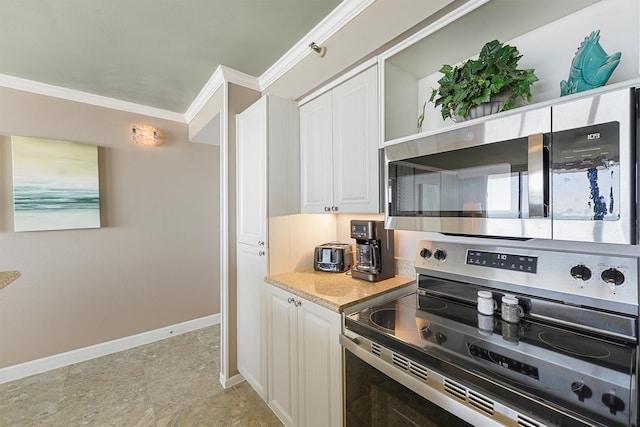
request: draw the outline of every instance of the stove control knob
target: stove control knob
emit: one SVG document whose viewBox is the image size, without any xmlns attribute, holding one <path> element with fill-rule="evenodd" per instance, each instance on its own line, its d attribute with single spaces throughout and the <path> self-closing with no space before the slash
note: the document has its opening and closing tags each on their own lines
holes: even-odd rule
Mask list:
<svg viewBox="0 0 640 427">
<path fill-rule="evenodd" d="M 584 265 L 582 263 L 571 268 L 570 272 L 571 276 L 575 279 L 581 279 L 582 281 L 586 281 L 590 279 L 592 277 L 592 273 L 590 269 Z"/>
<path fill-rule="evenodd" d="M 447 257 L 447 255 L 445 251 L 440 249 L 437 249 L 433 255 L 436 260 L 440 261 L 444 261 Z"/>
<path fill-rule="evenodd" d="M 571 383 L 571 390 L 577 395 L 580 402 L 584 402 L 585 399 L 591 398 L 593 394 L 591 389 L 587 386 L 586 386 L 582 380 Z"/>
<path fill-rule="evenodd" d="M 435 338 L 437 342 L 437 343 L 441 345 L 447 341 L 447 337 L 445 333 L 441 331 L 440 331 L 435 334 Z"/>
<path fill-rule="evenodd" d="M 425 248 L 422 248 L 420 252 L 420 256 L 425 259 L 429 259 L 432 255 L 432 253 L 429 249 Z"/>
<path fill-rule="evenodd" d="M 601 275 L 602 280 L 606 283 L 611 284 L 618 286 L 623 284 L 625 280 L 624 274 L 620 271 L 614 268 L 610 268 L 603 271 Z"/>
<path fill-rule="evenodd" d="M 423 339 L 428 340 L 433 334 L 431 330 L 430 330 L 428 326 L 425 327 L 421 329 L 421 334 L 423 338 Z"/>
<path fill-rule="evenodd" d="M 609 408 L 611 414 L 615 416 L 618 411 L 622 411 L 626 408 L 624 402 L 611 391 L 602 395 L 602 400 L 603 404 Z"/>
</svg>

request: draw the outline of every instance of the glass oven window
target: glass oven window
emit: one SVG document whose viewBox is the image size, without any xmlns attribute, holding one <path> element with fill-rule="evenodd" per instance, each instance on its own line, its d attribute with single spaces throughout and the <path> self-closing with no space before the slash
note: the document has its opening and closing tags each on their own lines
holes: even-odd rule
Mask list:
<svg viewBox="0 0 640 427">
<path fill-rule="evenodd" d="M 528 142 L 526 137 L 514 140 L 504 141 L 441 153 L 437 153 L 406 160 L 389 162 L 389 176 L 392 200 L 390 211 L 390 216 L 449 217 L 513 218 L 528 218 Z"/>
<path fill-rule="evenodd" d="M 473 426 L 420 396 L 377 370 L 347 350 L 345 350 L 346 403 L 346 427 L 413 427 L 417 426 L 430 427 L 471 427 Z"/>
</svg>

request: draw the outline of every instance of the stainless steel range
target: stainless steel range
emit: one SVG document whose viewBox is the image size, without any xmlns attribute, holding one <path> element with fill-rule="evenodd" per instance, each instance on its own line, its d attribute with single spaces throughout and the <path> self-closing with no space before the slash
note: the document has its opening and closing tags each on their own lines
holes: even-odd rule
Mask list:
<svg viewBox="0 0 640 427">
<path fill-rule="evenodd" d="M 502 425 L 532 427 L 557 426 L 638 426 L 638 257 L 613 256 L 493 246 L 466 245 L 446 242 L 421 241 L 416 260 L 418 291 L 405 297 L 346 316 L 342 343 L 346 351 L 346 426 L 376 425 L 473 426 Z M 489 312 L 486 298 L 479 312 L 478 291 L 490 293 Z M 517 306 L 506 304 L 503 312 L 502 299 L 507 302 L 515 300 Z"/>
</svg>

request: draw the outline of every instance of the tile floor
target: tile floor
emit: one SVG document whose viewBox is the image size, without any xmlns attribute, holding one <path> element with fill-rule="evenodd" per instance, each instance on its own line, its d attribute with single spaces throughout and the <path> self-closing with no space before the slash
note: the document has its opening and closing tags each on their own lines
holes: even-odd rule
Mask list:
<svg viewBox="0 0 640 427">
<path fill-rule="evenodd" d="M 158 427 L 173 426 L 256 426 L 269 427 L 282 425 L 277 418 L 251 387 L 244 382 L 226 390 L 219 383 L 219 325 L 198 330 L 153 343 L 0 385 L 0 427 L 49 426 L 53 427 L 94 426 Z"/>
</svg>

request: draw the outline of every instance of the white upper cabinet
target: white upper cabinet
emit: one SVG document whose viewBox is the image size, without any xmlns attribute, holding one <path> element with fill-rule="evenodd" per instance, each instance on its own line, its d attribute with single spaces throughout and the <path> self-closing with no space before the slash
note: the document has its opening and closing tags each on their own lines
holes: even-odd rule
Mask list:
<svg viewBox="0 0 640 427">
<path fill-rule="evenodd" d="M 332 167 L 333 159 L 332 124 L 332 92 L 328 92 L 300 107 L 300 115 L 301 191 L 302 213 L 309 213 L 324 212 L 327 207 L 333 206 L 333 183 L 334 179 Z"/>
<path fill-rule="evenodd" d="M 378 155 L 379 137 L 377 67 L 371 67 L 315 99 L 300 107 L 301 181 L 302 212 L 307 213 L 333 212 L 338 213 L 376 213 L 380 212 L 379 193 L 379 159 Z"/>
<path fill-rule="evenodd" d="M 237 116 L 237 154 L 238 158 L 237 177 L 237 242 L 252 245 L 267 246 L 267 217 L 300 213 L 299 113 L 296 102 L 272 96 L 265 96 Z"/>
<path fill-rule="evenodd" d="M 264 246 L 267 238 L 267 140 L 267 98 L 263 97 L 250 107 L 237 116 L 237 154 L 238 158 L 237 177 L 237 238 L 239 243 Z"/>
</svg>

